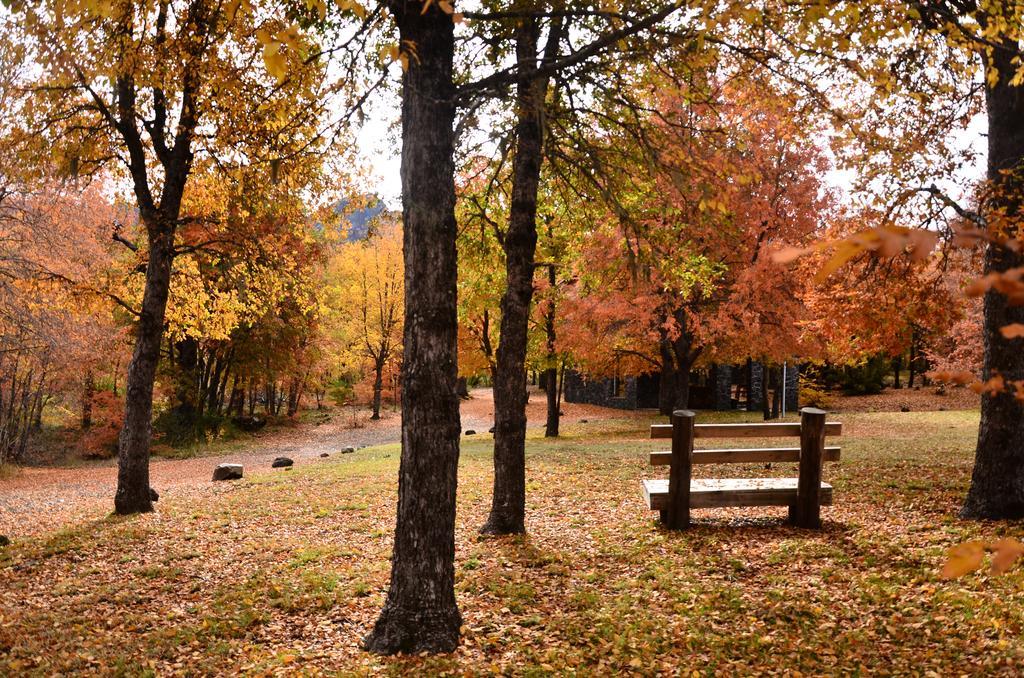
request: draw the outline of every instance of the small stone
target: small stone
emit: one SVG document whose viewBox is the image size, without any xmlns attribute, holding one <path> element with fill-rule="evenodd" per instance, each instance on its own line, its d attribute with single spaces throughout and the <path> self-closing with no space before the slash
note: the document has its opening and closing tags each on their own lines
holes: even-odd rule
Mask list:
<svg viewBox="0 0 1024 678">
<path fill-rule="evenodd" d="M 343 454 L 351 454 L 355 452 L 357 448 L 349 446 L 351 447 L 346 447 L 341 450 L 342 455 Z"/>
<path fill-rule="evenodd" d="M 287 457 L 279 457 L 274 459 L 272 463 L 272 468 L 283 468 L 290 467 L 294 464 L 293 460 Z"/>
<path fill-rule="evenodd" d="M 465 435 L 469 436 L 477 434 L 476 433 L 476 431 L 471 429 L 465 431 Z"/>
<path fill-rule="evenodd" d="M 4 547 L 9 546 L 11 542 L 9 538 L 8 537 L 4 535 L 0 535 L 0 547 Z"/>
<path fill-rule="evenodd" d="M 941 412 L 947 411 L 947 408 L 944 406 L 940 406 L 938 409 L 938 411 L 943 411 Z"/>
<path fill-rule="evenodd" d="M 220 464 L 214 471 L 212 480 L 215 481 L 242 479 L 243 475 L 243 466 L 239 464 Z"/>
<path fill-rule="evenodd" d="M 326 458 L 330 456 L 328 453 L 321 453 L 319 456 L 322 458 Z"/>
<path fill-rule="evenodd" d="M 588 419 L 587 419 L 583 418 L 585 419 L 580 419 L 580 423 L 586 424 L 587 422 L 588 424 Z"/>
<path fill-rule="evenodd" d="M 150 486 L 149 491 L 150 500 L 153 502 L 157 502 L 159 499 L 159 493 L 154 489 Z"/>
<path fill-rule="evenodd" d="M 901 412 L 910 412 L 910 410 L 909 406 L 903 405 L 900 409 Z"/>
<path fill-rule="evenodd" d="M 496 428 L 497 427 L 493 426 L 487 432 L 492 434 L 495 432 Z"/>
</svg>

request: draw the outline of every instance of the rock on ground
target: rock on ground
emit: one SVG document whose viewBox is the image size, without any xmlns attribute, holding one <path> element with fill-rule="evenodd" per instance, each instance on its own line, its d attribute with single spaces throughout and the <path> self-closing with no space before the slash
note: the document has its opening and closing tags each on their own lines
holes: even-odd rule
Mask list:
<svg viewBox="0 0 1024 678">
<path fill-rule="evenodd" d="M 214 481 L 241 479 L 243 476 L 243 466 L 239 464 L 220 464 L 214 471 L 212 479 Z"/>
<path fill-rule="evenodd" d="M 285 457 L 278 457 L 274 459 L 271 465 L 272 468 L 281 468 L 293 466 L 294 462 L 291 458 Z"/>
</svg>

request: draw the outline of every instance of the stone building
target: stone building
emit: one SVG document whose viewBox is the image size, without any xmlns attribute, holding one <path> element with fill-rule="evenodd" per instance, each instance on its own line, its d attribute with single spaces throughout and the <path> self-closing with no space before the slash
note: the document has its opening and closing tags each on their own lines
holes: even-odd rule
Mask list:
<svg viewBox="0 0 1024 678">
<path fill-rule="evenodd" d="M 690 408 L 722 411 L 740 409 L 759 412 L 762 408 L 762 389 L 764 369 L 761 363 L 751 361 L 747 365 L 715 365 L 691 371 Z M 565 373 L 564 396 L 567 402 L 592 404 L 628 410 L 657 408 L 660 382 L 660 373 L 608 378 L 590 378 L 571 369 Z M 785 378 L 785 408 L 787 412 L 796 411 L 799 406 L 798 400 L 799 366 L 787 363 Z"/>
</svg>

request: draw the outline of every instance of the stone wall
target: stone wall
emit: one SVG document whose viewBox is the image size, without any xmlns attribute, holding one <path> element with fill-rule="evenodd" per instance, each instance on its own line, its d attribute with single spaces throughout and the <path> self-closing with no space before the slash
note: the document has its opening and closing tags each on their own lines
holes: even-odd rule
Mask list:
<svg viewBox="0 0 1024 678">
<path fill-rule="evenodd" d="M 564 378 L 564 397 L 567 402 L 574 403 L 582 403 L 629 410 L 637 409 L 637 380 L 632 377 L 625 378 L 623 397 L 616 397 L 614 389 L 614 380 L 605 378 L 587 378 L 573 370 L 566 370 Z"/>
</svg>

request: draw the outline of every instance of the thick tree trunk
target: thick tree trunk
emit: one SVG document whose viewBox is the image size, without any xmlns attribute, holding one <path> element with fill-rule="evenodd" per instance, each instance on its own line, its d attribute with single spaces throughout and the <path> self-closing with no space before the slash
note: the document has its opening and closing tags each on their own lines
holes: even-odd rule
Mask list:
<svg viewBox="0 0 1024 678">
<path fill-rule="evenodd" d="M 960 515 L 966 518 L 987 519 L 1018 519 L 1024 516 L 1024 405 L 1011 391 L 983 396 L 978 440 L 971 485 Z M 1005 50 L 993 50 L 994 65 L 1000 74 L 999 82 L 986 88 L 988 120 L 988 180 L 997 191 L 998 208 L 1005 211 L 1005 217 L 998 217 L 990 209 L 991 219 L 1019 223 L 1024 202 L 1024 87 L 1009 85 L 1017 66 L 1010 61 L 1017 45 L 1007 42 Z M 991 289 L 984 298 L 984 379 L 1000 373 L 1007 384 L 1024 378 L 1024 350 L 1022 340 L 1004 338 L 999 329 L 1011 323 L 1024 323 L 1024 306 L 1010 306 L 1006 296 Z M 1024 266 L 1024 255 L 994 244 L 988 246 L 985 258 L 985 273 L 997 273 Z M 1007 232 L 1014 233 L 1017 226 L 1007 227 Z"/>
<path fill-rule="evenodd" d="M 127 374 L 125 420 L 119 438 L 119 452 L 118 479 L 115 497 L 115 511 L 121 515 L 152 511 L 149 480 L 149 452 L 152 430 L 153 389 L 160 352 L 173 256 L 174 226 L 165 222 L 148 226 L 150 247 L 144 291 L 133 353 Z"/>
<path fill-rule="evenodd" d="M 421 2 L 396 0 L 390 4 L 399 28 L 401 45 L 415 45 L 415 54 L 403 76 L 402 127 L 402 167 L 405 285 L 402 438 L 397 515 L 390 585 L 384 609 L 363 644 L 369 651 L 385 654 L 452 651 L 458 644 L 461 619 L 454 594 L 455 512 L 460 426 L 456 383 L 457 288 L 454 165 L 454 25 L 451 17 L 434 2 L 425 9 Z"/>
<path fill-rule="evenodd" d="M 538 57 L 539 23 L 535 17 L 519 20 L 515 35 L 517 61 L 520 75 L 517 85 L 516 108 L 518 117 L 515 132 L 516 143 L 513 164 L 512 189 L 509 224 L 502 243 L 506 260 L 506 288 L 501 301 L 500 341 L 498 345 L 494 387 L 495 419 L 494 446 L 494 478 L 492 508 L 481 532 L 491 534 L 511 534 L 525 532 L 525 452 L 527 391 L 525 362 L 527 353 L 529 316 L 534 288 L 534 265 L 538 235 L 536 223 L 537 201 L 544 140 L 544 108 L 547 85 L 547 78 L 535 78 Z M 552 28 L 552 40 L 557 44 L 559 27 Z"/>
</svg>

